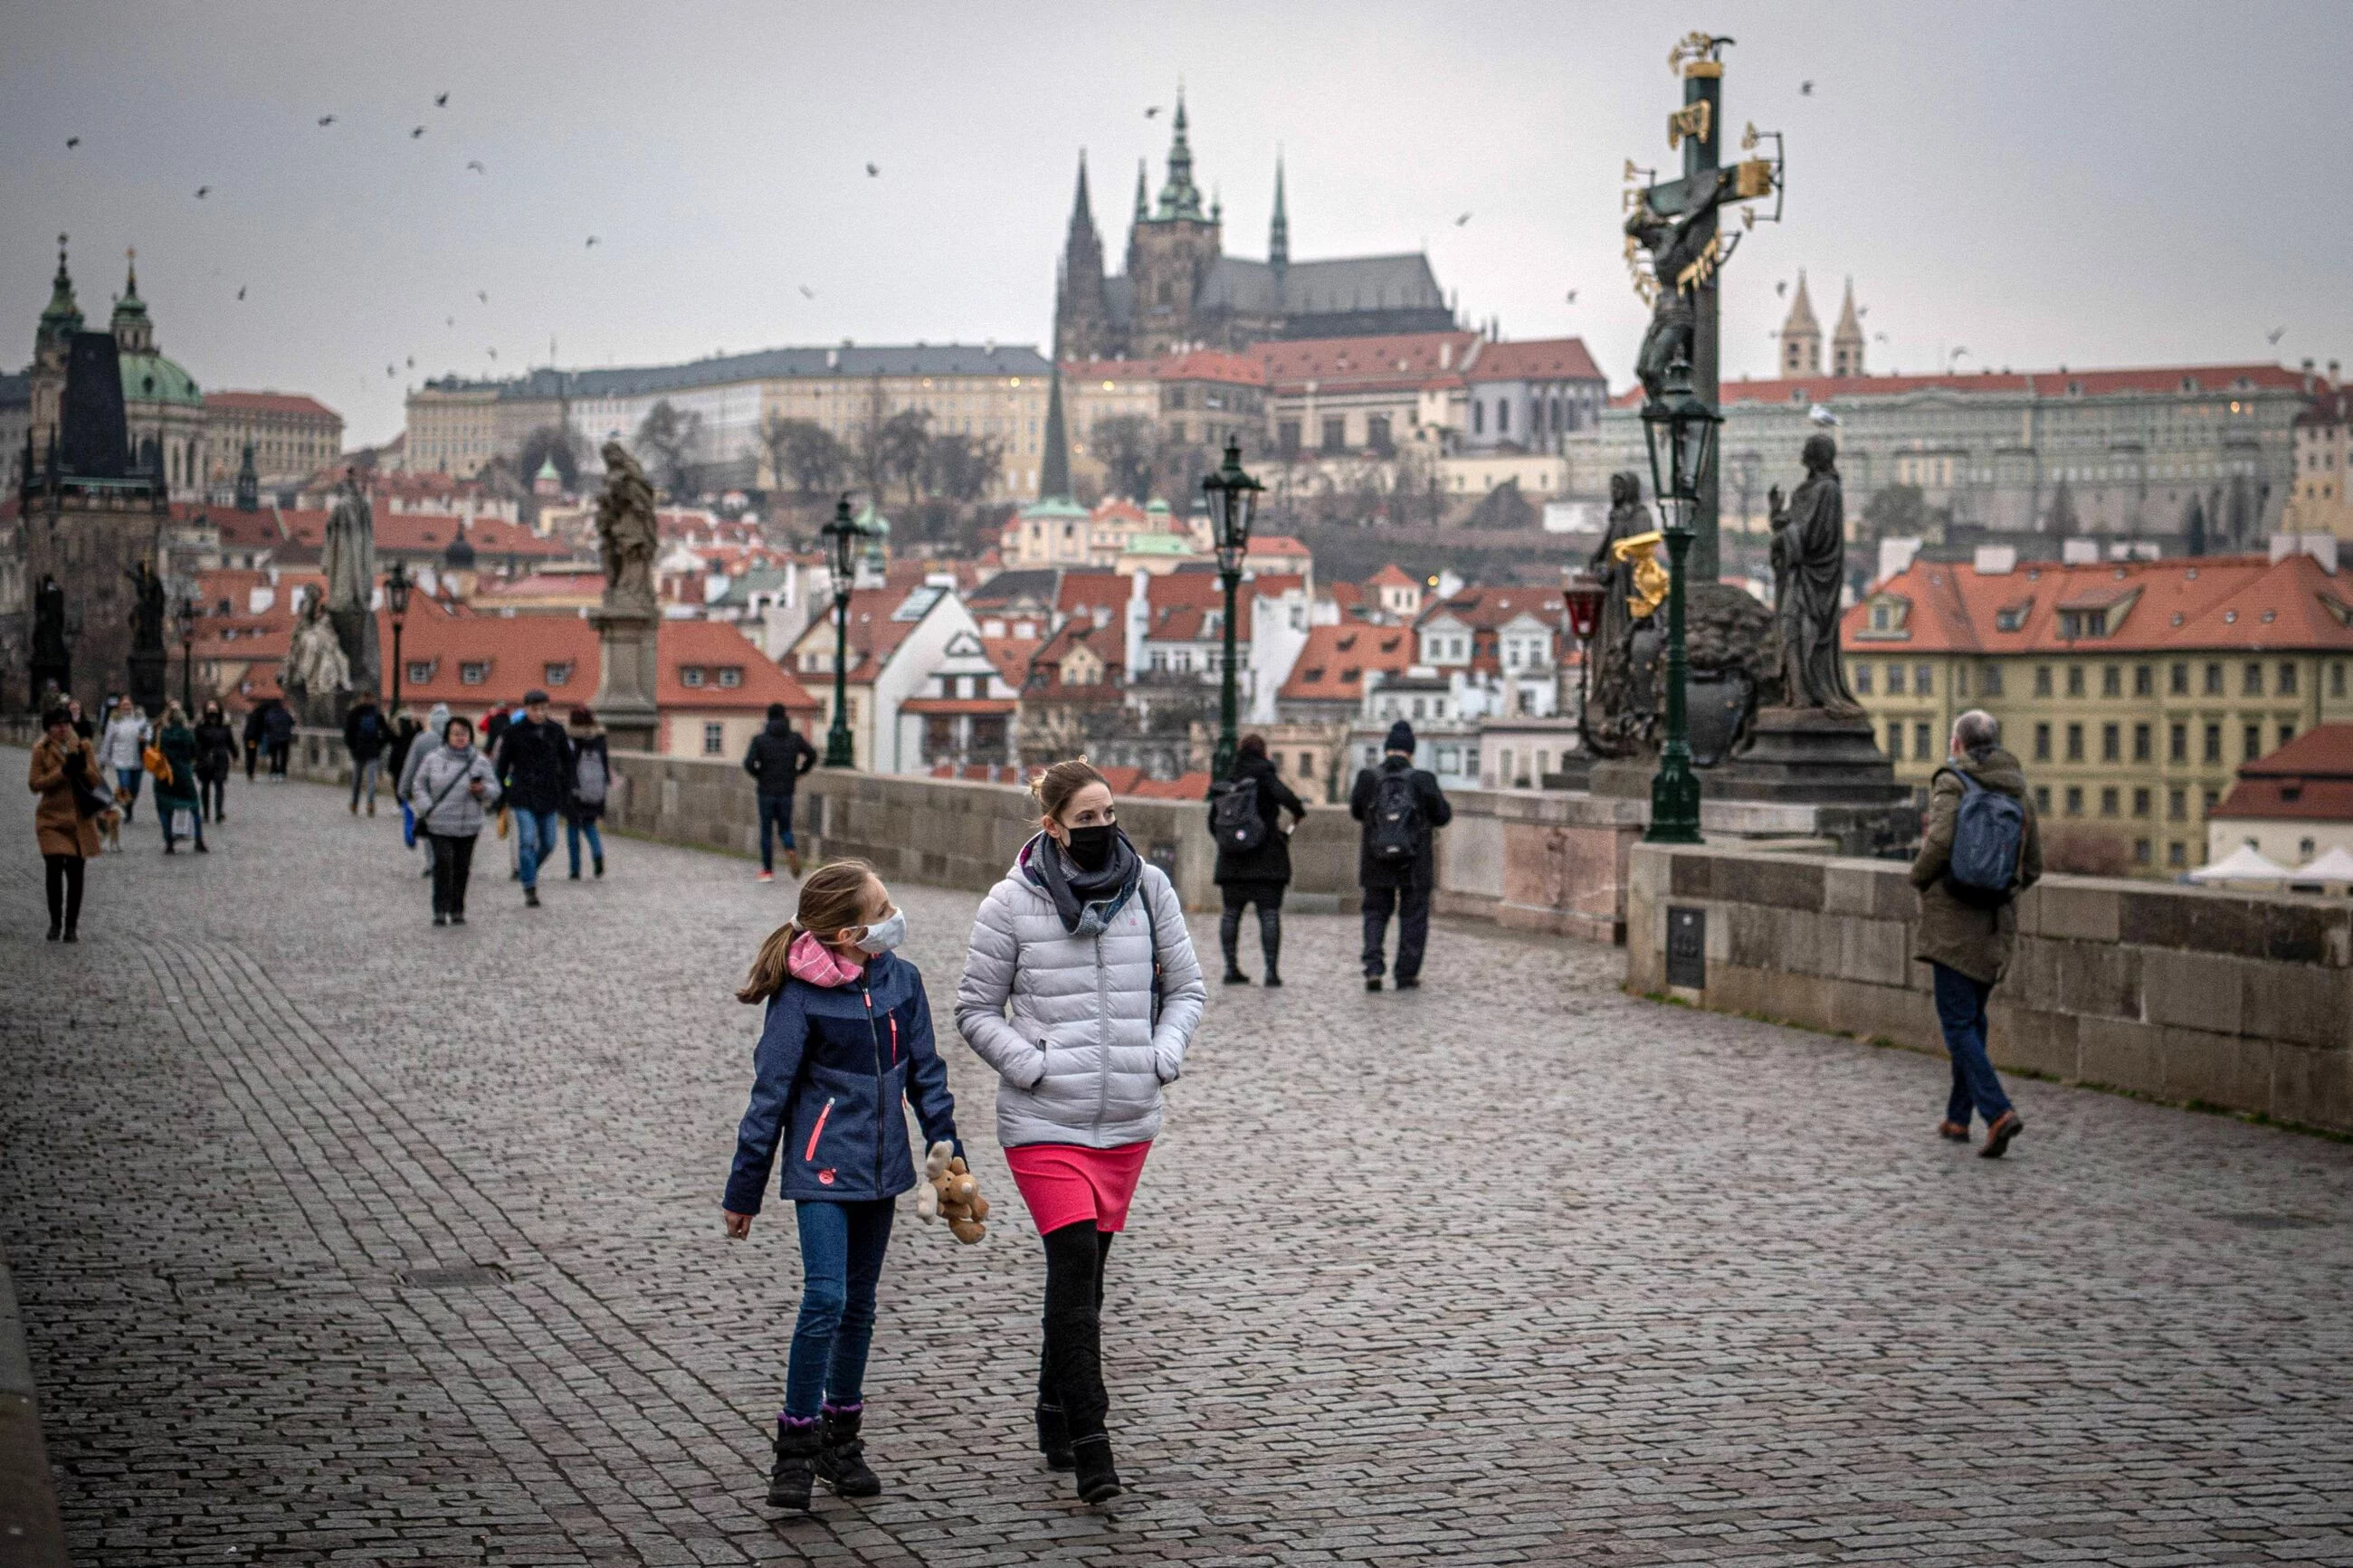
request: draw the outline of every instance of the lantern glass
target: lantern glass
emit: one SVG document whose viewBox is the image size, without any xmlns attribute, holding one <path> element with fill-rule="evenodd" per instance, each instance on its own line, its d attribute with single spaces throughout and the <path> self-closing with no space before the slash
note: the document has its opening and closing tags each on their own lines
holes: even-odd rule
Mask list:
<svg viewBox="0 0 2353 1568">
<path fill-rule="evenodd" d="M 1263 486 L 1241 468 L 1238 437 L 1228 440 L 1221 469 L 1203 479 L 1202 488 L 1210 514 L 1213 542 L 1222 571 L 1237 572 L 1247 552 L 1255 499 Z"/>
<path fill-rule="evenodd" d="M 1577 574 L 1563 589 L 1563 598 L 1572 633 L 1580 642 L 1589 639 L 1594 633 L 1607 591 L 1601 583 L 1584 574 Z"/>
<path fill-rule="evenodd" d="M 408 608 L 412 584 L 405 570 L 405 563 L 396 562 L 385 581 L 386 600 L 391 614 L 396 619 L 404 617 Z"/>
</svg>

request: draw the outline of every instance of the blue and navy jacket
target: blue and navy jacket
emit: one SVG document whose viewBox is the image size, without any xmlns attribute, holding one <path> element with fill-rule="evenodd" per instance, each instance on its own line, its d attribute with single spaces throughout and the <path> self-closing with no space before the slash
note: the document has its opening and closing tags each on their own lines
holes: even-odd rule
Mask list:
<svg viewBox="0 0 2353 1568">
<path fill-rule="evenodd" d="M 821 987 L 792 976 L 769 1002 L 755 1057 L 755 1076 L 723 1205 L 731 1213 L 757 1214 L 780 1139 L 786 1147 L 780 1193 L 786 1200 L 852 1202 L 892 1198 L 914 1186 L 917 1177 L 901 1105 L 913 1104 L 926 1142 L 957 1142 L 946 1069 L 936 1050 L 928 1003 L 918 969 L 889 952 L 870 961 L 859 980 L 837 988 Z"/>
</svg>

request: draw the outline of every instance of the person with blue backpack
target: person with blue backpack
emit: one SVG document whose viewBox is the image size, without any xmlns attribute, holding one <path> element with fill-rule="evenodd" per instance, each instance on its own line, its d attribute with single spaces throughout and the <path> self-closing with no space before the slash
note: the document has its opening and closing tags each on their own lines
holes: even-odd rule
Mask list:
<svg viewBox="0 0 2353 1568">
<path fill-rule="evenodd" d="M 1999 721 L 1975 709 L 1960 715 L 1952 727 L 1949 761 L 1935 773 L 1923 841 L 1909 875 L 1922 903 L 1915 946 L 1916 959 L 1931 964 L 1935 1004 L 1953 1064 L 1952 1089 L 1939 1134 L 1954 1142 L 1968 1142 L 1973 1111 L 1987 1123 L 1981 1156 L 2000 1159 L 2025 1125 L 2004 1091 L 1988 1054 L 1988 997 L 2007 969 L 2015 942 L 2015 897 L 2039 880 L 2042 868 L 2039 826 L 2018 759 L 2000 746 Z"/>
<path fill-rule="evenodd" d="M 1431 773 L 1412 766 L 1418 742 L 1409 723 L 1400 719 L 1389 730 L 1379 767 L 1361 770 L 1351 791 L 1350 812 L 1362 826 L 1359 866 L 1363 925 L 1362 964 L 1366 992 L 1381 991 L 1387 925 L 1392 911 L 1398 917 L 1398 941 L 1394 977 L 1398 990 L 1418 988 L 1427 938 L 1434 872 L 1434 831 L 1451 822 L 1451 811 Z"/>
</svg>

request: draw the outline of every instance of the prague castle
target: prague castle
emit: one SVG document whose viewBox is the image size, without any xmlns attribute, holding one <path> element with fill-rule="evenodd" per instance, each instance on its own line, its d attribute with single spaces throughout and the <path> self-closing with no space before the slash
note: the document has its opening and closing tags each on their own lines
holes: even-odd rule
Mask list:
<svg viewBox="0 0 2353 1568">
<path fill-rule="evenodd" d="M 1186 110 L 1179 93 L 1166 174 L 1155 204 L 1149 199 L 1145 167 L 1140 163 L 1124 274 L 1105 275 L 1103 242 L 1095 226 L 1083 154 L 1058 280 L 1053 348 L 1058 361 L 1152 357 L 1198 347 L 1240 350 L 1269 339 L 1331 339 L 1449 331 L 1457 323 L 1424 255 L 1415 253 L 1293 262 L 1282 165 L 1277 163 L 1266 260 L 1224 255 L 1221 205 L 1207 203 L 1194 182 Z"/>
</svg>

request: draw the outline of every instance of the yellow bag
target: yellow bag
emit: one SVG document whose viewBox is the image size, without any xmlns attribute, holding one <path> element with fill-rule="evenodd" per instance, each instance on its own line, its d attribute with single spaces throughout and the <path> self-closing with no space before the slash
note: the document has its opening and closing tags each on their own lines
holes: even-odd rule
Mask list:
<svg viewBox="0 0 2353 1568">
<path fill-rule="evenodd" d="M 510 826 L 508 808 L 502 805 L 496 814 L 495 837 L 501 841 L 508 837 Z"/>
<path fill-rule="evenodd" d="M 142 764 L 144 770 L 160 783 L 168 783 L 172 776 L 172 766 L 166 756 L 156 747 L 151 744 L 143 748 L 142 753 Z"/>
</svg>

